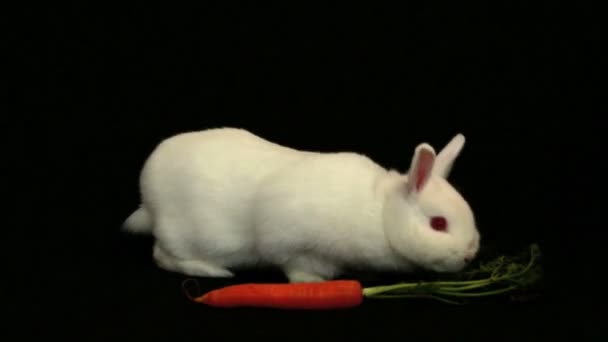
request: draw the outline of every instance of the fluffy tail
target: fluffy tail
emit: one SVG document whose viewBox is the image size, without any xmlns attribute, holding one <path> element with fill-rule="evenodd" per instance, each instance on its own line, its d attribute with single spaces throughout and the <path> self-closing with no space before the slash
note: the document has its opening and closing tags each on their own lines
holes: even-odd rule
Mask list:
<svg viewBox="0 0 608 342">
<path fill-rule="evenodd" d="M 150 233 L 152 229 L 152 221 L 150 216 L 148 212 L 142 207 L 140 207 L 127 218 L 124 222 L 122 227 L 124 231 L 137 234 L 141 234 Z"/>
</svg>

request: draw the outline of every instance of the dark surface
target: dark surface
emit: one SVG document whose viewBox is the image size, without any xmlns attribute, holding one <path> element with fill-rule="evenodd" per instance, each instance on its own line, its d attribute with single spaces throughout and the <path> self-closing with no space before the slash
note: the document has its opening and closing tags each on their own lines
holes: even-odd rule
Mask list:
<svg viewBox="0 0 608 342">
<path fill-rule="evenodd" d="M 592 117 L 606 112 L 591 105 L 601 92 L 595 87 L 599 30 L 588 9 L 562 7 L 530 8 L 512 5 L 493 8 L 431 6 L 418 3 L 399 8 L 293 8 L 256 5 L 143 6 L 55 8 L 30 14 L 20 31 L 18 56 L 26 65 L 24 76 L 14 88 L 23 104 L 18 128 L 23 129 L 10 146 L 17 146 L 18 173 L 37 182 L 24 182 L 15 200 L 21 209 L 17 232 L 29 242 L 18 252 L 24 266 L 17 287 L 26 289 L 29 300 L 18 305 L 17 314 L 34 325 L 19 331 L 39 336 L 77 337 L 81 340 L 213 340 L 266 337 L 346 340 L 375 338 L 441 340 L 479 337 L 494 341 L 536 340 L 555 336 L 579 340 L 600 340 L 593 286 L 581 291 L 593 279 L 588 262 L 602 243 L 596 232 L 592 193 L 599 190 L 588 169 L 595 164 L 589 153 L 603 137 L 592 130 L 601 124 Z M 157 143 L 174 133 L 217 126 L 239 126 L 291 147 L 324 151 L 352 150 L 367 154 L 384 166 L 405 170 L 416 144 L 425 140 L 439 148 L 457 131 L 467 135 L 467 144 L 450 177 L 475 210 L 482 231 L 484 255 L 518 252 L 534 241 L 540 244 L 548 278 L 540 299 L 518 304 L 495 298 L 458 308 L 428 301 L 369 301 L 359 308 L 340 312 L 289 312 L 254 309 L 217 310 L 189 303 L 181 291 L 182 276 L 158 270 L 151 260 L 151 239 L 120 235 L 119 226 L 138 204 L 137 176 L 142 163 Z M 270 271 L 244 273 L 232 281 L 201 279 L 202 290 L 245 281 L 285 281 L 280 274 Z"/>
</svg>

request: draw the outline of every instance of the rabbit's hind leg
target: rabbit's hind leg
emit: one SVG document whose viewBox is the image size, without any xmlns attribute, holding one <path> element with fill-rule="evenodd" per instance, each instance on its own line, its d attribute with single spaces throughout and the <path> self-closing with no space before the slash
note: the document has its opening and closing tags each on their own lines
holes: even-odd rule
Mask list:
<svg viewBox="0 0 608 342">
<path fill-rule="evenodd" d="M 203 260 L 195 259 L 180 259 L 168 253 L 157 243 L 154 247 L 153 255 L 157 265 L 161 268 L 165 270 L 180 273 L 191 276 L 198 277 L 227 278 L 234 277 L 234 274 L 230 271 L 224 268 Z"/>
</svg>

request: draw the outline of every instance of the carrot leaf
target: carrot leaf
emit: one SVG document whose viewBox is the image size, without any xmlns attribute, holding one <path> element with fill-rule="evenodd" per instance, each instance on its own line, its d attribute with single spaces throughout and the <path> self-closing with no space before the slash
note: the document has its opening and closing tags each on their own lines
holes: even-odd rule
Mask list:
<svg viewBox="0 0 608 342">
<path fill-rule="evenodd" d="M 367 287 L 363 291 L 364 296 L 370 298 L 429 298 L 452 304 L 465 304 L 466 299 L 499 295 L 511 292 L 527 290 L 538 284 L 542 278 L 542 269 L 539 263 L 540 255 L 540 247 L 536 244 L 532 244 L 529 249 L 525 252 L 513 257 L 501 256 L 489 261 L 480 263 L 477 268 L 461 273 L 457 279 L 410 282 L 403 282 L 396 284 Z"/>
</svg>

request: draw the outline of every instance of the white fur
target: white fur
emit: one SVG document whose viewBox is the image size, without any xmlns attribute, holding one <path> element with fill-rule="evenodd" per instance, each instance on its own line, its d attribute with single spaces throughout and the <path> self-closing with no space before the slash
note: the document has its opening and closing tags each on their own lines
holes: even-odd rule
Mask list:
<svg viewBox="0 0 608 342">
<path fill-rule="evenodd" d="M 231 277 L 233 268 L 269 265 L 281 268 L 291 282 L 324 280 L 338 277 L 345 269 L 356 268 L 379 270 L 410 271 L 417 267 L 443 272 L 460 270 L 465 266 L 464 257 L 472 259 L 478 251 L 479 239 L 472 212 L 467 203 L 445 179 L 464 144 L 464 137 L 458 134 L 437 157 L 431 146 L 422 143 L 415 149 L 409 173 L 403 174 L 383 168 L 368 158 L 356 153 L 320 153 L 297 150 L 275 144 L 244 130 L 235 128 L 219 128 L 202 131 L 183 133 L 165 140 L 158 146 L 145 163 L 140 178 L 142 205 L 125 221 L 125 229 L 134 232 L 150 232 L 155 236 L 154 257 L 158 265 L 164 269 L 193 276 L 210 277 Z M 441 215 L 448 218 L 450 233 L 436 232 L 429 227 L 431 215 Z M 418 190 L 410 179 L 421 180 L 422 188 Z"/>
</svg>

